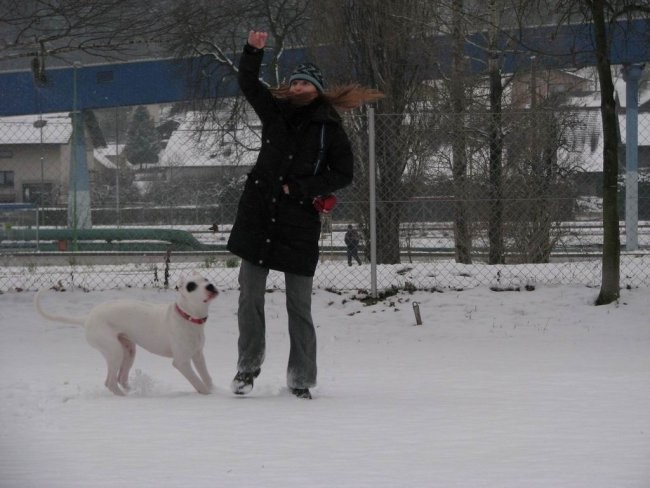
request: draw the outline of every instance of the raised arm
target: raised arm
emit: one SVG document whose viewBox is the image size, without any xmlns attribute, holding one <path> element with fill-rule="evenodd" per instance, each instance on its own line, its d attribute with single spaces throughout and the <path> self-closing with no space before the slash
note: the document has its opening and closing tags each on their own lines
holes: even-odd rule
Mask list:
<svg viewBox="0 0 650 488">
<path fill-rule="evenodd" d="M 268 89 L 259 79 L 259 74 L 263 56 L 263 50 L 266 45 L 266 41 L 268 36 L 267 32 L 250 31 L 248 37 L 247 43 L 244 49 L 239 63 L 238 82 L 243 93 L 263 123 L 271 117 L 275 112 L 275 102 L 273 97 Z"/>
</svg>

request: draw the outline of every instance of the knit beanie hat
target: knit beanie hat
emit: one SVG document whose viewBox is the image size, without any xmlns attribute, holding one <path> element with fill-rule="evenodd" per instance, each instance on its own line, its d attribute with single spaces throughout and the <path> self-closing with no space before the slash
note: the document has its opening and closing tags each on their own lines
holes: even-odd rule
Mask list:
<svg viewBox="0 0 650 488">
<path fill-rule="evenodd" d="M 315 64 L 307 62 L 301 64 L 296 67 L 291 75 L 289 82 L 290 83 L 296 80 L 305 80 L 313 84 L 319 92 L 323 93 L 324 88 L 323 76 L 319 68 Z"/>
</svg>

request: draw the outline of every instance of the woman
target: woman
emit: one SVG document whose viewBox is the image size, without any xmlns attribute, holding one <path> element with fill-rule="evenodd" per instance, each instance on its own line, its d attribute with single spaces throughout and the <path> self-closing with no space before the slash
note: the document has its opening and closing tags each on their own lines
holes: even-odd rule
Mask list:
<svg viewBox="0 0 650 488">
<path fill-rule="evenodd" d="M 332 93 L 325 93 L 323 77 L 318 67 L 310 63 L 300 64 L 292 74 L 289 86 L 270 91 L 259 79 L 259 72 L 268 33 L 251 31 L 240 60 L 238 81 L 242 91 L 262 122 L 262 144 L 257 161 L 247 178 L 227 247 L 230 252 L 242 258 L 239 277 L 240 292 L 238 314 L 239 335 L 237 372 L 230 387 L 235 394 L 248 394 L 251 390 L 265 357 L 265 327 L 264 302 L 267 277 L 270 269 L 284 272 L 290 341 L 290 351 L 287 372 L 287 384 L 291 392 L 299 398 L 311 399 L 310 388 L 316 385 L 316 337 L 311 314 L 312 285 L 319 254 L 320 216 L 313 203 L 316 196 L 325 195 L 351 184 L 353 174 L 353 157 L 349 141 L 343 129 L 341 119 L 334 107 L 353 108 L 364 102 L 381 98 L 380 93 L 353 85 L 341 88 Z"/>
</svg>

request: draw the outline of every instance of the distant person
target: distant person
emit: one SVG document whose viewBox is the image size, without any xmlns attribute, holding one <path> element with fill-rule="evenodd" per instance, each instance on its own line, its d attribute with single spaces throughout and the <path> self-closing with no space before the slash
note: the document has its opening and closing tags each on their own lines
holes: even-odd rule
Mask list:
<svg viewBox="0 0 650 488">
<path fill-rule="evenodd" d="M 353 177 L 353 158 L 352 149 L 337 108 L 350 109 L 381 97 L 380 92 L 355 85 L 348 85 L 327 91 L 320 69 L 314 64 L 304 63 L 296 67 L 289 79 L 289 85 L 270 89 L 258 79 L 268 33 L 251 31 L 239 63 L 238 79 L 240 88 L 262 123 L 262 144 L 257 160 L 247 177 L 227 246 L 228 250 L 242 259 L 239 274 L 240 291 L 238 313 L 239 334 L 237 372 L 231 383 L 233 394 L 244 395 L 251 391 L 265 357 L 265 295 L 267 278 L 270 269 L 284 272 L 290 346 L 286 380 L 289 391 L 298 398 L 311 399 L 310 388 L 316 385 L 316 336 L 311 310 L 313 278 L 318 261 L 321 224 L 318 209 L 313 205 L 314 198 L 333 192 L 350 184 Z"/>
<path fill-rule="evenodd" d="M 345 233 L 344 240 L 347 247 L 347 253 L 348 265 L 352 267 L 352 259 L 355 259 L 357 261 L 358 265 L 362 264 L 361 260 L 358 255 L 358 249 L 360 238 L 358 231 L 349 223 L 347 232 Z"/>
</svg>

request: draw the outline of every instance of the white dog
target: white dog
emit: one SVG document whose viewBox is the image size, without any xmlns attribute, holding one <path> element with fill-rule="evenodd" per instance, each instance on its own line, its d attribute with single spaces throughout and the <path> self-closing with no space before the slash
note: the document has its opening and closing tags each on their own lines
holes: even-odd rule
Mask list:
<svg viewBox="0 0 650 488">
<path fill-rule="evenodd" d="M 128 375 L 134 361 L 136 344 L 152 353 L 173 359 L 173 364 L 200 394 L 209 394 L 213 383 L 206 366 L 203 350 L 205 340 L 204 330 L 209 304 L 218 294 L 217 288 L 202 277 L 194 276 L 180 283 L 176 302 L 169 304 L 155 304 L 127 299 L 111 301 L 95 306 L 86 317 L 69 317 L 54 315 L 44 311 L 40 302 L 43 289 L 37 293 L 34 302 L 36 310 L 45 318 L 54 321 L 85 326 L 87 342 L 102 353 L 106 360 L 108 369 L 105 386 L 117 395 L 125 395 L 123 390 L 128 390 Z M 192 367 L 192 361 L 197 371 L 198 376 Z"/>
</svg>

